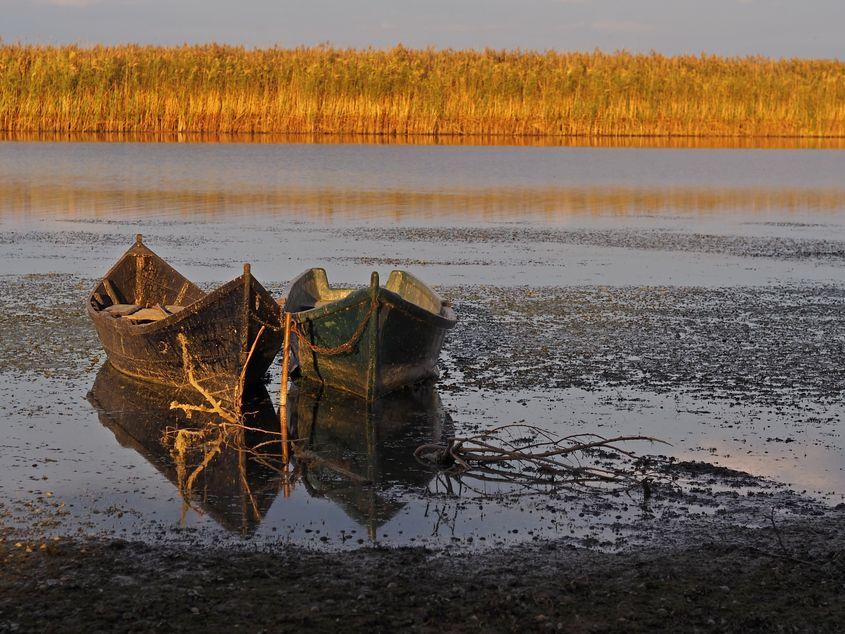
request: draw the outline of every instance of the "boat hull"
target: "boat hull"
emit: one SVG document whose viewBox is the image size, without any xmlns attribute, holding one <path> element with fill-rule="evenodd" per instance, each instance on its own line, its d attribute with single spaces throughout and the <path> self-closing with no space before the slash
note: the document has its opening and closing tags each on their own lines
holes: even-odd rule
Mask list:
<svg viewBox="0 0 845 634">
<path fill-rule="evenodd" d="M 119 371 L 133 377 L 177 388 L 199 388 L 230 408 L 237 407 L 245 386 L 258 382 L 266 372 L 281 346 L 282 338 L 279 306 L 246 269 L 245 274 L 206 295 L 197 289 L 198 297 L 181 311 L 158 321 L 140 324 L 112 316 L 98 304 L 103 293 L 93 290 L 87 309 L 110 363 Z M 163 305 L 176 302 L 188 282 L 142 245 L 136 244 L 104 279 L 115 278 L 114 286 L 136 303 Z M 152 269 L 156 272 L 142 277 L 138 271 Z M 143 267 L 126 259 L 145 259 Z"/>
<path fill-rule="evenodd" d="M 302 335 L 292 336 L 292 348 L 298 373 L 307 380 L 324 384 L 372 401 L 400 388 L 437 376 L 437 363 L 446 333 L 454 324 L 453 314 L 435 315 L 403 299 L 395 293 L 378 287 L 353 292 L 342 300 L 320 308 L 298 313 L 293 316 Z M 360 335 L 350 348 L 339 352 L 325 353 L 323 349 L 340 347 L 351 339 L 363 325 Z"/>
</svg>

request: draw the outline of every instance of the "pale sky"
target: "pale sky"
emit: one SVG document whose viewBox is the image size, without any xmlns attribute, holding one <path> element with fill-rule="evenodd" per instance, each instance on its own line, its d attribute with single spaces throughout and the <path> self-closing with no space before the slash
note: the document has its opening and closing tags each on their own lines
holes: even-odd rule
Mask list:
<svg viewBox="0 0 845 634">
<path fill-rule="evenodd" d="M 213 41 L 248 46 L 296 46 L 328 42 L 342 47 L 390 47 L 400 42 L 411 47 L 481 47 L 574 50 L 602 50 L 656 51 L 667 54 L 706 52 L 727 55 L 764 55 L 774 57 L 821 57 L 845 59 L 845 0 L 0 0 L 0 37 L 6 42 L 45 43 L 124 43 L 175 44 Z"/>
</svg>

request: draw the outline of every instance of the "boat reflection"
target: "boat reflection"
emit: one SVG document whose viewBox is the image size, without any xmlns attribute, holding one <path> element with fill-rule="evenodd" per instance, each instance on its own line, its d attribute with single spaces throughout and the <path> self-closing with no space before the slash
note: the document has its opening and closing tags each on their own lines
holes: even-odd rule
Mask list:
<svg viewBox="0 0 845 634">
<path fill-rule="evenodd" d="M 119 372 L 107 362 L 99 372 L 87 398 L 98 411 L 100 422 L 111 431 L 122 446 L 134 449 L 178 488 L 186 504 L 201 513 L 206 513 L 225 529 L 247 536 L 254 532 L 268 511 L 280 488 L 280 472 L 258 459 L 249 448 L 268 439 L 267 432 L 277 432 L 279 424 L 276 412 L 265 387 L 259 383 L 245 397 L 243 427 L 221 437 L 220 419 L 213 413 L 195 411 L 188 415 L 183 410 L 170 408 L 173 402 L 199 405 L 194 394 L 131 378 Z M 179 429 L 198 434 L 181 452 L 176 448 L 175 435 Z"/>
<path fill-rule="evenodd" d="M 99 372 L 87 397 L 98 412 L 100 422 L 113 433 L 120 445 L 137 451 L 177 488 L 183 499 L 183 521 L 189 509 L 208 516 L 226 530 L 250 538 L 262 524 L 301 525 L 315 518 L 306 515 L 319 509 L 313 505 L 285 504 L 285 497 L 318 497 L 332 502 L 374 539 L 378 528 L 397 515 L 404 506 L 403 489 L 424 489 L 434 474 L 414 460 L 414 450 L 422 443 L 438 442 L 451 431 L 452 424 L 431 382 L 400 390 L 368 405 L 362 399 L 303 383 L 289 392 L 287 413 L 292 450 L 292 463 L 284 469 L 280 461 L 279 418 L 265 387 L 259 384 L 247 398 L 242 426 L 227 425 L 215 413 L 171 408 L 172 402 L 202 406 L 196 395 L 127 377 L 106 363 Z M 278 506 L 269 520 L 271 506 L 277 501 Z"/>
<path fill-rule="evenodd" d="M 404 506 L 399 489 L 405 487 L 421 489 L 430 482 L 434 474 L 416 461 L 413 451 L 421 444 L 439 441 L 451 431 L 452 424 L 431 381 L 391 393 L 370 404 L 355 397 L 302 382 L 290 395 L 289 421 L 296 468 L 305 487 L 312 496 L 320 496 L 332 500 L 355 522 L 367 528 L 370 538 L 375 540 L 377 529 L 397 514 Z"/>
</svg>

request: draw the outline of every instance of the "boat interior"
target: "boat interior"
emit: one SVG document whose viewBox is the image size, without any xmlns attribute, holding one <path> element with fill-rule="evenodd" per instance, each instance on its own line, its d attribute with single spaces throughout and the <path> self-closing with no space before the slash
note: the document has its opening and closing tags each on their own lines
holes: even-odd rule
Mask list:
<svg viewBox="0 0 845 634">
<path fill-rule="evenodd" d="M 206 294 L 138 241 L 109 272 L 92 292 L 90 301 L 93 309 L 117 319 L 124 319 L 130 322 L 140 324 L 153 322 L 172 316 L 205 296 Z"/>
<path fill-rule="evenodd" d="M 345 298 L 361 288 L 330 287 L 325 269 L 313 268 L 300 275 L 292 284 L 288 292 L 286 310 L 296 313 L 318 308 Z M 439 295 L 416 277 L 404 271 L 393 270 L 383 288 L 397 294 L 403 299 L 435 315 L 439 315 L 445 303 Z"/>
</svg>

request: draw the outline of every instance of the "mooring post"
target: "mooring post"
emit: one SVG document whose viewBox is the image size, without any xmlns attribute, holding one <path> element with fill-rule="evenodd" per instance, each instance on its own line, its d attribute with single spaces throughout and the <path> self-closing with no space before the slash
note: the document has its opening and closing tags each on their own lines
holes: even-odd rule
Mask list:
<svg viewBox="0 0 845 634">
<path fill-rule="evenodd" d="M 367 402 L 372 402 L 377 397 L 378 391 L 379 366 L 378 351 L 379 297 L 380 285 L 378 272 L 374 271 L 371 275 L 370 290 L 371 307 L 372 311 L 369 318 L 367 347 L 368 345 L 368 355 L 366 395 Z"/>
<path fill-rule="evenodd" d="M 281 308 L 284 316 L 284 334 L 280 394 L 280 418 L 283 465 L 287 466 L 289 458 L 287 414 L 287 404 L 289 373 L 290 342 L 291 322 L 291 314 L 285 311 L 283 305 Z"/>
<path fill-rule="evenodd" d="M 247 372 L 248 355 L 250 347 L 249 333 L 250 327 L 251 289 L 251 268 L 249 263 L 244 263 L 242 279 L 243 281 L 243 294 L 239 327 L 240 331 L 240 363 L 243 374 Z M 239 407 L 243 406 L 243 393 L 236 394 Z"/>
</svg>

